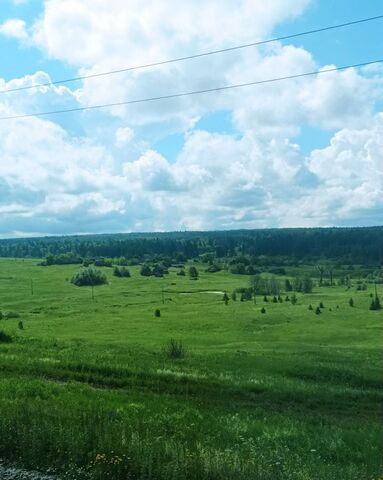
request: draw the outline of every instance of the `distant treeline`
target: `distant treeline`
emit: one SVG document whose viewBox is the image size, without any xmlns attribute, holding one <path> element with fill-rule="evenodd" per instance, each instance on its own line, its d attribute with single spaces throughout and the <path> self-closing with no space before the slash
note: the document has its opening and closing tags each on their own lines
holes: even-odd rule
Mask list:
<svg viewBox="0 0 383 480">
<path fill-rule="evenodd" d="M 368 263 L 379 264 L 383 263 L 383 227 L 368 227 L 364 228 L 318 228 L 284 229 L 243 230 L 229 231 L 114 234 L 35 238 L 25 239 L 8 239 L 0 240 L 0 257 L 42 258 L 52 255 L 70 254 L 80 258 L 117 257 L 135 258 L 141 261 L 154 256 L 166 256 L 181 262 L 209 253 L 216 258 L 232 257 L 240 255 L 293 257 L 298 260 L 305 259 L 309 261 L 321 258 L 341 259 L 345 263 Z"/>
</svg>

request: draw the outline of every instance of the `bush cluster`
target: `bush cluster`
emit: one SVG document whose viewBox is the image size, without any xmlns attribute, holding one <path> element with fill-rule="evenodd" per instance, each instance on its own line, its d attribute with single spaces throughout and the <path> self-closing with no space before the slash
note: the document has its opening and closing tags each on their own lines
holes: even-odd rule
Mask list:
<svg viewBox="0 0 383 480">
<path fill-rule="evenodd" d="M 100 270 L 94 268 L 88 267 L 89 268 L 84 268 L 79 272 L 72 277 L 71 282 L 72 283 L 77 286 L 95 286 L 105 284 L 107 283 L 107 278 L 105 274 Z"/>
</svg>

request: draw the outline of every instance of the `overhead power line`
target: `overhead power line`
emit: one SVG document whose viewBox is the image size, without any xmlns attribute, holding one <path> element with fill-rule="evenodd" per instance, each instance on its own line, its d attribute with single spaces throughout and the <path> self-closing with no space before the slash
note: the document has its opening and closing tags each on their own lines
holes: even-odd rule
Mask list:
<svg viewBox="0 0 383 480">
<path fill-rule="evenodd" d="M 68 83 L 87 79 L 106 76 L 135 70 L 142 69 L 164 65 L 203 57 L 257 46 L 265 45 L 271 43 L 300 37 L 323 32 L 342 28 L 359 24 L 383 19 L 383 15 L 379 15 L 343 23 L 324 27 L 270 39 L 240 45 L 221 49 L 204 52 L 192 55 L 186 56 L 160 61 L 134 66 L 108 71 L 53 81 L 8 89 L 0 91 L 0 94 L 32 89 L 42 87 Z"/>
<path fill-rule="evenodd" d="M 263 84 L 273 83 L 288 80 L 317 75 L 354 68 L 362 67 L 370 65 L 383 63 L 383 59 L 382 59 L 372 61 L 349 65 L 308 72 L 280 77 L 237 84 L 228 85 L 224 86 L 198 90 L 151 97 L 139 99 L 128 100 L 119 102 L 95 105 L 50 111 L 23 114 L 4 117 L 0 117 L 0 120 L 7 120 L 31 117 L 38 117 L 64 113 L 66 113 L 99 109 L 110 107 L 114 107 L 169 99 L 222 91 Z"/>
</svg>

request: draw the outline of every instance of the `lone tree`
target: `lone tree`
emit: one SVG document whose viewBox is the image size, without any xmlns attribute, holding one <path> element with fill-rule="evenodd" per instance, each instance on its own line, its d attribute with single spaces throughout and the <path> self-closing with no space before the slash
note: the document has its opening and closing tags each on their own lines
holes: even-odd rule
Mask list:
<svg viewBox="0 0 383 480">
<path fill-rule="evenodd" d="M 196 267 L 192 265 L 192 266 L 189 267 L 189 275 L 191 279 L 198 279 L 199 275 L 199 273 Z"/>
<path fill-rule="evenodd" d="M 350 298 L 349 301 L 349 305 L 350 307 L 354 307 L 354 302 L 353 298 Z"/>
<path fill-rule="evenodd" d="M 263 307 L 262 306 L 261 313 L 264 314 L 266 313 L 266 309 Z"/>
<path fill-rule="evenodd" d="M 375 297 L 374 295 L 372 302 L 371 300 L 370 310 L 379 310 L 382 308 L 381 305 L 380 300 L 377 293 L 377 286 L 375 282 Z"/>
<path fill-rule="evenodd" d="M 319 306 L 317 306 L 315 311 L 315 315 L 316 313 L 317 315 L 321 314 L 321 310 Z"/>
<path fill-rule="evenodd" d="M 229 301 L 229 297 L 227 293 L 225 292 L 223 296 L 223 300 L 226 306 L 227 304 L 228 306 Z"/>
<path fill-rule="evenodd" d="M 320 263 L 316 265 L 316 269 L 318 270 L 320 278 L 319 279 L 319 286 L 322 286 L 323 281 L 323 277 L 326 270 L 326 268 L 322 263 L 321 265 Z"/>
<path fill-rule="evenodd" d="M 237 299 L 237 295 L 235 291 L 233 291 L 231 296 L 233 301 L 236 301 Z"/>
<path fill-rule="evenodd" d="M 296 294 L 295 296 L 295 292 L 291 297 L 291 302 L 294 306 L 296 304 L 298 300 Z"/>
<path fill-rule="evenodd" d="M 77 286 L 95 286 L 105 284 L 107 283 L 107 278 L 105 274 L 101 270 L 93 268 L 87 267 L 89 268 L 83 268 L 82 270 L 72 277 L 71 282 L 72 283 Z"/>
</svg>

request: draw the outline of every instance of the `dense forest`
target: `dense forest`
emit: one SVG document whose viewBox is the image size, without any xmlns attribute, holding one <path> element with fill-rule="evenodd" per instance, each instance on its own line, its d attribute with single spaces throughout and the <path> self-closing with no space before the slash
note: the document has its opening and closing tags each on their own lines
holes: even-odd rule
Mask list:
<svg viewBox="0 0 383 480">
<path fill-rule="evenodd" d="M 58 255 L 70 252 L 82 258 L 91 257 L 126 257 L 141 260 L 151 256 L 167 256 L 180 261 L 191 259 L 203 254 L 212 254 L 218 258 L 240 255 L 249 255 L 284 256 L 307 260 L 327 257 L 352 263 L 372 263 L 376 265 L 383 263 L 383 227 L 370 227 L 366 228 L 311 228 L 246 230 L 198 232 L 143 233 L 115 234 L 9 239 L 0 240 L 0 257 L 24 257 L 43 258 L 50 254 Z"/>
</svg>

